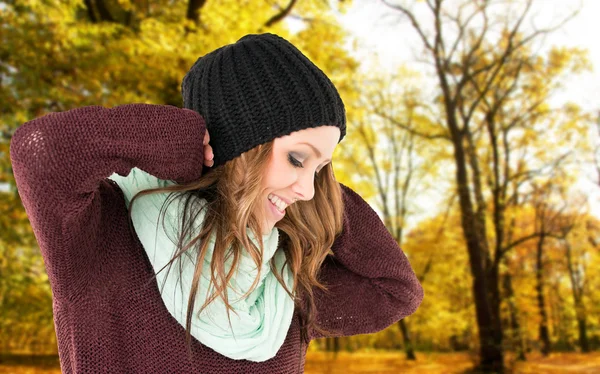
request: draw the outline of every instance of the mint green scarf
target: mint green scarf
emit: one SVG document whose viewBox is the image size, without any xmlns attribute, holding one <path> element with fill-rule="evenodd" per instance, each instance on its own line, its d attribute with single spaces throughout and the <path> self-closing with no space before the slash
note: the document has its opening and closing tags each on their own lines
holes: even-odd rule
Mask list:
<svg viewBox="0 0 600 374">
<path fill-rule="evenodd" d="M 212 234 L 205 257 L 191 324 L 191 335 L 203 344 L 232 359 L 243 359 L 260 362 L 273 358 L 285 340 L 294 313 L 294 303 L 270 269 L 269 262 L 274 255 L 277 269 L 282 275 L 288 289 L 292 290 L 293 278 L 289 265 L 282 271 L 285 255 L 282 250 L 277 251 L 279 232 L 276 227 L 270 233 L 262 236 L 265 250 L 259 284 L 248 297 L 240 299 L 249 289 L 258 273 L 252 258 L 244 252 L 240 259 L 238 270 L 227 288 L 228 300 L 234 311 L 228 311 L 232 322 L 230 327 L 225 304 L 220 296 L 213 300 L 198 318 L 197 313 L 206 299 L 208 285 L 210 281 L 210 263 L 215 243 L 215 233 Z M 168 193 L 158 193 L 137 197 L 132 214 L 133 225 L 156 273 L 171 260 L 176 251 L 177 235 L 183 213 L 179 211 L 182 204 L 174 200 L 164 208 L 166 233 L 159 212 Z M 173 262 L 171 270 L 167 267 L 156 276 L 162 290 L 161 296 L 170 314 L 185 328 L 188 298 L 193 278 L 195 255 L 190 256 L 186 253 Z M 161 180 L 138 168 L 133 168 L 126 178 L 114 172 L 109 178 L 117 183 L 123 192 L 128 210 L 130 199 L 138 192 L 147 188 L 164 187 L 176 183 L 169 181 Z M 231 266 L 233 256 L 229 256 L 224 266 L 227 274 Z M 258 243 L 250 229 L 247 234 L 258 248 Z M 206 213 L 203 208 L 199 215 L 199 228 Z M 180 265 L 182 272 L 179 278 Z M 214 290 L 211 285 L 211 296 Z"/>
</svg>

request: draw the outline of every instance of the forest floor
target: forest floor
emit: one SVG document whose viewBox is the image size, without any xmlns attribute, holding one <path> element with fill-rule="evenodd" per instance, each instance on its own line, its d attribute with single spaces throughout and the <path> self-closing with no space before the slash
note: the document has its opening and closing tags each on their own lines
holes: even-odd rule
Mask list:
<svg viewBox="0 0 600 374">
<path fill-rule="evenodd" d="M 417 352 L 417 361 L 405 361 L 403 352 L 379 352 L 351 353 L 341 352 L 335 357 L 332 353 L 318 352 L 308 352 L 306 357 L 305 374 L 357 374 L 362 373 L 395 374 L 401 373 L 412 374 L 473 374 L 473 357 L 467 353 L 425 353 Z M 595 374 L 600 373 L 600 352 L 593 352 L 588 354 L 570 353 L 553 353 L 548 357 L 543 357 L 539 354 L 535 353 L 528 354 L 527 361 L 514 363 L 511 353 L 506 354 L 506 374 L 557 374 L 570 373 Z M 60 374 L 58 356 L 38 357 L 34 358 L 28 357 L 0 356 L 0 374 L 32 374 L 36 373 L 55 374 Z"/>
<path fill-rule="evenodd" d="M 307 352 L 305 374 L 357 374 L 362 373 L 395 374 L 399 373 L 414 374 L 474 374 L 473 367 L 475 358 L 468 353 L 416 353 L 417 361 L 407 361 L 403 352 L 351 353 L 341 352 L 335 359 L 332 353 L 318 352 Z M 526 362 L 513 362 L 514 356 L 510 353 L 505 354 L 506 374 L 562 374 L 567 373 L 600 374 L 600 352 L 593 352 L 588 354 L 570 353 L 553 353 L 548 357 L 544 357 L 537 353 L 528 354 Z"/>
</svg>

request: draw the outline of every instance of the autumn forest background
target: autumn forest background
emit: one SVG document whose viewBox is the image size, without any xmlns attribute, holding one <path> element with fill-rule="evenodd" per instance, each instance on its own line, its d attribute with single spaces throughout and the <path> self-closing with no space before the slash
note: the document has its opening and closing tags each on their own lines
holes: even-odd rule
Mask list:
<svg viewBox="0 0 600 374">
<path fill-rule="evenodd" d="M 336 151 L 333 162 L 337 179 L 360 193 L 375 208 L 408 257 L 425 290 L 425 299 L 416 313 L 376 334 L 314 340 L 307 355 L 306 372 L 407 373 L 515 372 L 526 373 L 600 372 L 600 219 L 597 200 L 576 188 L 582 177 L 600 189 L 600 124 L 598 113 L 568 98 L 554 99 L 577 76 L 594 68 L 587 50 L 574 45 L 547 45 L 546 37 L 579 18 L 577 7 L 544 22 L 532 22 L 534 1 L 455 0 L 381 1 L 400 23 L 407 24 L 419 43 L 414 61 L 389 72 L 382 69 L 361 70 L 361 61 L 350 54 L 351 36 L 335 17 L 360 0 L 8 0 L 0 0 L 0 185 L 0 321 L 0 372 L 59 372 L 52 309 L 52 295 L 41 255 L 15 185 L 8 151 L 12 134 L 22 123 L 45 114 L 90 105 L 112 106 L 137 102 L 181 106 L 180 81 L 197 58 L 248 33 L 274 32 L 291 41 L 331 78 L 343 99 L 347 110 L 348 134 Z M 388 48 L 405 49 L 402 34 Z"/>
</svg>

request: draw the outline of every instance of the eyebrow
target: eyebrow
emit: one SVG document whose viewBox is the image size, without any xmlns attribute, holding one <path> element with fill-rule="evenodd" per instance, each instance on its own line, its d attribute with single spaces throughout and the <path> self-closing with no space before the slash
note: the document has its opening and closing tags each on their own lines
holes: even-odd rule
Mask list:
<svg viewBox="0 0 600 374">
<path fill-rule="evenodd" d="M 315 147 L 311 144 L 307 142 L 298 143 L 298 144 L 302 144 L 307 145 L 312 148 L 313 152 L 317 155 L 318 158 L 321 158 L 322 156 L 321 152 Z M 330 162 L 331 160 L 331 159 L 327 159 L 323 161 Z"/>
</svg>

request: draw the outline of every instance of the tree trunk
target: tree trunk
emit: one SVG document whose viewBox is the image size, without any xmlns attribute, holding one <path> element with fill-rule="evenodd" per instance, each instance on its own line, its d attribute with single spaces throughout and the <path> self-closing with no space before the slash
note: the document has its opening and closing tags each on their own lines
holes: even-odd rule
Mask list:
<svg viewBox="0 0 600 374">
<path fill-rule="evenodd" d="M 479 328 L 480 354 L 479 370 L 485 372 L 504 373 L 504 363 L 502 345 L 502 332 L 496 330 L 500 324 L 499 309 L 492 307 L 490 297 L 492 287 L 497 289 L 497 285 L 491 285 L 489 281 L 497 281 L 497 277 L 487 277 L 483 255 L 486 251 L 486 238 L 481 238 L 476 227 L 476 220 L 469 192 L 466 163 L 462 139 L 459 133 L 455 117 L 451 115 L 456 113 L 455 109 L 447 107 L 446 112 L 450 114 L 448 120 L 453 138 L 454 154 L 457 168 L 456 175 L 461 213 L 461 222 L 467 245 L 473 282 L 473 288 L 477 323 Z M 452 131 L 453 127 L 457 131 Z"/>
<path fill-rule="evenodd" d="M 541 352 L 543 356 L 548 356 L 550 352 L 551 348 L 548 327 L 548 318 L 545 307 L 545 302 L 543 290 L 543 268 L 542 259 L 544 236 L 542 233 L 538 242 L 536 258 L 536 288 L 538 307 L 540 315 L 539 338 L 542 344 Z"/>
<path fill-rule="evenodd" d="M 509 307 L 512 344 L 516 354 L 516 359 L 519 361 L 526 361 L 525 350 L 525 346 L 523 336 L 521 332 L 517 309 L 514 300 L 514 291 L 512 285 L 512 278 L 509 272 L 503 275 L 503 284 L 506 295 L 506 299 Z"/>
<path fill-rule="evenodd" d="M 571 244 L 567 241 L 565 241 L 567 264 L 572 290 L 576 313 L 576 317 L 578 323 L 579 341 L 581 352 L 585 353 L 589 352 L 589 345 L 587 335 L 585 306 L 583 300 L 584 287 L 583 284 L 582 273 L 573 263 L 571 248 Z"/>
<path fill-rule="evenodd" d="M 587 335 L 586 320 L 585 315 L 577 319 L 578 323 L 579 335 L 579 341 L 582 353 L 589 353 L 590 350 Z"/>
<path fill-rule="evenodd" d="M 401 331 L 404 342 L 404 348 L 406 355 L 406 359 L 411 360 L 416 360 L 416 358 L 411 338 L 408 329 L 404 320 L 405 319 L 401 319 L 398 323 Z"/>
</svg>

